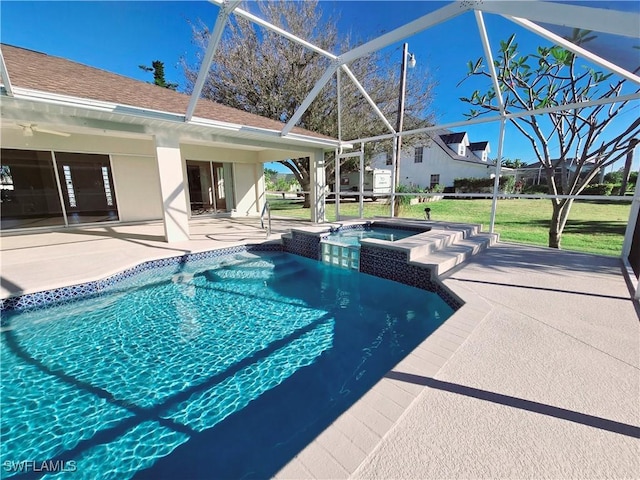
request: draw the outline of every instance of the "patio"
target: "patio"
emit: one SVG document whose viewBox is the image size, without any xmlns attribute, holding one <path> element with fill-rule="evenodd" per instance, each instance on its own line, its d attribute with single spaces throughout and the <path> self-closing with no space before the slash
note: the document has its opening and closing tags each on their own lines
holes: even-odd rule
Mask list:
<svg viewBox="0 0 640 480">
<path fill-rule="evenodd" d="M 535 477 L 546 478 L 635 477 L 640 469 L 638 438 L 640 434 L 640 343 L 638 309 L 625 282 L 619 259 L 503 243 L 498 244 L 444 275 L 443 283 L 467 302 L 462 308 L 284 468 L 278 478 L 512 478 Z M 162 223 L 76 229 L 48 233 L 2 237 L 2 297 L 20 291 L 25 293 L 101 278 L 142 261 L 249 242 L 262 242 L 266 236 L 257 219 L 198 219 L 190 223 L 191 241 L 168 244 L 163 241 Z M 272 240 L 301 222 L 291 220 L 274 220 Z"/>
</svg>

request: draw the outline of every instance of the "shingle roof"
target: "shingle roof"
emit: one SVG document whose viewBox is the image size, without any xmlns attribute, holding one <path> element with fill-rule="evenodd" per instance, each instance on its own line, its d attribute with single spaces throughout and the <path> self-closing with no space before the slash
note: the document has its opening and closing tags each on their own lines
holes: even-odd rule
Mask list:
<svg viewBox="0 0 640 480">
<path fill-rule="evenodd" d="M 1 44 L 2 51 L 12 86 L 51 93 L 119 104 L 145 109 L 162 111 L 185 116 L 190 96 L 164 88 L 61 58 L 19 47 Z M 282 130 L 284 123 L 220 104 L 204 99 L 199 99 L 194 115 L 198 117 L 235 124 L 274 130 Z M 294 126 L 291 132 L 321 139 L 332 139 L 327 136 Z"/>
<path fill-rule="evenodd" d="M 457 133 L 452 133 L 444 134 L 440 135 L 440 137 L 446 145 L 452 144 L 455 144 L 462 143 L 463 140 L 466 134 L 466 132 Z"/>
<path fill-rule="evenodd" d="M 480 142 L 473 142 L 469 144 L 469 149 L 472 151 L 485 151 L 489 142 L 487 141 L 482 141 Z"/>
<path fill-rule="evenodd" d="M 485 165 L 493 165 L 495 162 L 487 161 L 483 161 L 474 154 L 470 148 L 465 149 L 465 155 L 461 156 L 448 145 L 462 142 L 462 141 L 467 132 L 456 133 L 446 129 L 432 131 L 429 134 L 435 144 L 436 144 L 448 155 L 454 160 L 463 161 Z M 483 143 L 488 144 L 488 142 L 476 142 L 477 145 Z"/>
</svg>

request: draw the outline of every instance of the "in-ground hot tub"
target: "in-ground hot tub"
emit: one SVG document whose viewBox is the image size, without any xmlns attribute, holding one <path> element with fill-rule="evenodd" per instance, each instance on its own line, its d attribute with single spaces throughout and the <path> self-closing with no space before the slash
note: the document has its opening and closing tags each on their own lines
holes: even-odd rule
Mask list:
<svg viewBox="0 0 640 480">
<path fill-rule="evenodd" d="M 379 225 L 368 223 L 344 226 L 332 227 L 329 234 L 320 239 L 321 259 L 324 263 L 344 268 L 348 268 L 360 271 L 360 252 L 361 240 L 366 239 L 375 239 L 393 242 L 399 240 L 415 235 L 425 230 L 410 230 L 406 228 L 397 228 L 393 226 Z"/>
</svg>

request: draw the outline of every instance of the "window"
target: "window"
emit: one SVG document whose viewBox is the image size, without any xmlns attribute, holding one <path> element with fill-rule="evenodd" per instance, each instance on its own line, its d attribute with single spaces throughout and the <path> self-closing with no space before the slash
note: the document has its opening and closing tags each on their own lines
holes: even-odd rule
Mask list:
<svg viewBox="0 0 640 480">
<path fill-rule="evenodd" d="M 437 185 L 440 183 L 440 175 L 438 174 L 434 174 L 430 175 L 430 189 L 432 189 Z"/>
<path fill-rule="evenodd" d="M 422 163 L 423 161 L 423 151 L 424 147 L 416 147 L 415 150 L 414 163 Z"/>
<path fill-rule="evenodd" d="M 70 167 L 67 165 L 63 165 L 63 170 L 65 183 L 69 205 L 72 209 L 77 207 L 75 196 L 75 192 L 71 175 Z"/>
<path fill-rule="evenodd" d="M 109 178 L 109 172 L 108 167 L 104 166 L 102 168 L 102 174 L 106 200 L 108 206 L 114 206 L 113 200 Z"/>
<path fill-rule="evenodd" d="M 459 144 L 458 147 L 458 155 L 463 156 L 465 156 L 466 152 L 465 145 L 463 144 Z"/>
<path fill-rule="evenodd" d="M 386 152 L 386 165 L 392 165 L 392 156 L 390 152 Z"/>
</svg>

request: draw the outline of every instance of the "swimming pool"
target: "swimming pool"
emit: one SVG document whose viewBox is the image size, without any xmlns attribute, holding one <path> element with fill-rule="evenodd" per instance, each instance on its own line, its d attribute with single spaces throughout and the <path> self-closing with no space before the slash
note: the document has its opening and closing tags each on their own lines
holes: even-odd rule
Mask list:
<svg viewBox="0 0 640 480">
<path fill-rule="evenodd" d="M 274 474 L 454 312 L 437 294 L 279 252 L 244 253 L 153 269 L 115 284 L 107 294 L 39 310 L 4 313 L 2 323 L 1 382 L 3 445 L 1 463 L 6 477 L 23 478 L 42 475 L 19 473 L 18 469 L 56 465 L 74 469 L 73 478 L 265 478 Z"/>
</svg>

